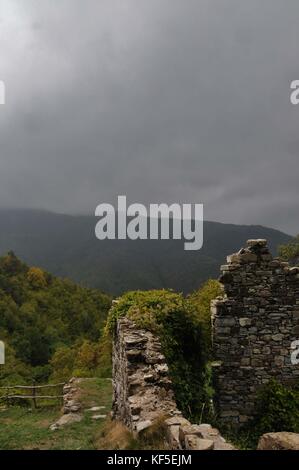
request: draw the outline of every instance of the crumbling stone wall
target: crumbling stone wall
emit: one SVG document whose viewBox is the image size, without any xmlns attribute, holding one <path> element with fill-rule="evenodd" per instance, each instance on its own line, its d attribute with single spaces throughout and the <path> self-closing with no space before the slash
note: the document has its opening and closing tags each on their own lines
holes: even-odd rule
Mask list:
<svg viewBox="0 0 299 470">
<path fill-rule="evenodd" d="M 272 257 L 267 246 L 267 240 L 248 240 L 247 247 L 227 258 L 227 264 L 221 267 L 222 274 L 219 280 L 223 283 L 226 296 L 222 299 L 216 299 L 212 304 L 213 332 L 213 342 L 215 357 L 219 364 L 214 370 L 218 407 L 222 420 L 237 424 L 245 423 L 253 414 L 254 402 L 258 389 L 273 377 L 286 385 L 295 382 L 299 377 L 299 367 L 291 364 L 291 343 L 299 338 L 299 268 L 290 268 L 288 264 Z"/>
<path fill-rule="evenodd" d="M 159 341 L 151 332 L 137 328 L 133 322 L 126 318 L 118 320 L 113 350 L 113 416 L 123 422 L 133 431 L 139 432 L 151 426 L 152 422 L 162 415 L 176 415 L 180 414 L 176 406 L 166 363 L 165 358 L 161 352 L 161 346 Z"/>
<path fill-rule="evenodd" d="M 164 356 L 161 351 L 161 345 L 159 339 L 150 332 L 139 328 L 130 320 L 126 318 L 118 319 L 117 328 L 113 343 L 113 400 L 112 417 L 123 422 L 136 436 L 149 428 L 159 419 L 161 426 L 164 426 L 166 443 L 171 449 L 206 450 L 230 450 L 234 447 L 226 442 L 217 429 L 212 428 L 209 424 L 193 425 L 183 417 L 176 404 L 171 381 L 168 374 L 168 367 Z"/>
</svg>

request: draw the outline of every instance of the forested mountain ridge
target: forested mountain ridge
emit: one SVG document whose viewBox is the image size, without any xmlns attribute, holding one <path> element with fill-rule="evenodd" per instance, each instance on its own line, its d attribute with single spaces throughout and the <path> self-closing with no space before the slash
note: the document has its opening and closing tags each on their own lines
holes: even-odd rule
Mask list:
<svg viewBox="0 0 299 470">
<path fill-rule="evenodd" d="M 243 245 L 248 238 L 267 238 L 274 253 L 279 245 L 288 243 L 292 238 L 288 235 L 268 227 L 225 224 L 210 222 L 204 222 L 204 245 L 200 251 L 184 252 L 183 241 L 175 240 L 139 240 L 135 241 L 125 240 L 112 240 L 98 241 L 95 236 L 96 216 L 72 216 L 34 210 L 0 210 L 0 255 L 12 250 L 23 260 L 29 264 L 39 266 L 58 276 L 67 277 L 86 286 L 98 288 L 105 292 L 117 295 L 129 290 L 170 288 L 187 293 L 194 291 L 207 279 L 218 277 L 220 265 L 225 261 L 225 257 Z"/>
<path fill-rule="evenodd" d="M 37 267 L 29 267 L 17 258 L 12 251 L 0 259 L 0 339 L 5 343 L 6 351 L 6 358 L 5 365 L 0 367 L 0 383 L 10 383 L 35 378 L 41 381 L 47 381 L 59 368 L 62 376 L 72 372 L 73 368 L 96 367 L 97 357 L 97 350 L 102 331 L 111 302 L 110 297 L 98 291 L 81 287 L 68 280 L 59 279 Z"/>
</svg>

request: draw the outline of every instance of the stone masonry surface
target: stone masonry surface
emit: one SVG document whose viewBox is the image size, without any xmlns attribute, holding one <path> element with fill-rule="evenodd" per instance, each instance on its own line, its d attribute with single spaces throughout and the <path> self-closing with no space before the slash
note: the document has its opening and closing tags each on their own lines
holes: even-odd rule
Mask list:
<svg viewBox="0 0 299 470">
<path fill-rule="evenodd" d="M 193 425 L 183 417 L 176 404 L 166 361 L 161 351 L 161 345 L 159 339 L 150 332 L 139 328 L 130 320 L 126 318 L 118 319 L 117 327 L 113 343 L 113 406 L 112 417 L 124 423 L 133 433 L 137 435 L 143 432 L 154 424 L 157 419 L 162 420 L 165 429 L 166 441 L 170 449 L 209 450 L 230 450 L 234 448 L 220 435 L 218 430 L 207 424 Z"/>
<path fill-rule="evenodd" d="M 168 367 L 161 351 L 161 346 L 159 341 L 151 332 L 137 328 L 133 322 L 124 318 L 118 321 L 113 353 L 113 387 L 114 391 L 113 404 L 113 416 L 122 421 L 133 431 L 139 432 L 150 426 L 152 422 L 163 414 L 168 415 L 178 414 L 173 392 L 171 388 L 171 381 L 168 376 Z"/>
<path fill-rule="evenodd" d="M 217 404 L 221 420 L 238 425 L 244 423 L 253 416 L 254 403 L 257 391 L 273 377 L 285 385 L 295 383 L 299 378 L 299 367 L 291 363 L 291 343 L 299 338 L 299 268 L 292 268 L 286 263 L 272 257 L 265 240 L 247 240 L 247 247 L 227 258 L 227 264 L 221 267 L 222 274 L 220 280 L 224 286 L 225 296 L 212 301 L 213 343 L 216 365 L 214 369 L 215 383 L 217 390 Z"/>
</svg>

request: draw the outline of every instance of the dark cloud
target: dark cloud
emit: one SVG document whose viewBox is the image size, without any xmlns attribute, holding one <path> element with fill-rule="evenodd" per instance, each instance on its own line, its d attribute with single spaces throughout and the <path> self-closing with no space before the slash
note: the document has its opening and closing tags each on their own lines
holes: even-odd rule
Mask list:
<svg viewBox="0 0 299 470">
<path fill-rule="evenodd" d="M 299 78 L 298 55 L 299 34 L 298 25 L 299 6 L 297 0 L 271 0 L 244 2 L 232 0 L 62 0 L 55 2 L 49 0 L 2 0 L 0 12 L 0 78 L 6 81 L 7 105 L 0 107 L 0 202 L 2 206 L 40 207 L 62 212 L 93 212 L 99 202 L 116 202 L 117 195 L 126 194 L 131 202 L 204 202 L 206 218 L 225 222 L 266 224 L 293 233 L 298 232 L 299 162 L 298 137 L 299 107 L 290 105 L 290 82 Z"/>
</svg>

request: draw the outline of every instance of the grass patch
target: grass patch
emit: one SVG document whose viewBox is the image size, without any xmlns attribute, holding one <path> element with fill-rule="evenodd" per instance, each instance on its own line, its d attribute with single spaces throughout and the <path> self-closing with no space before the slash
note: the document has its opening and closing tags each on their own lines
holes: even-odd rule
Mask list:
<svg viewBox="0 0 299 470">
<path fill-rule="evenodd" d="M 56 431 L 51 431 L 48 427 L 60 418 L 61 414 L 60 407 L 56 405 L 52 406 L 39 407 L 37 410 L 22 407 L 11 407 L 5 410 L 0 411 L 0 450 L 27 450 L 31 449 L 50 450 L 93 450 L 97 449 L 97 443 L 99 432 L 106 426 L 106 420 L 92 420 L 92 413 L 85 411 L 83 420 L 81 422 L 72 424 Z M 112 385 L 110 380 L 104 379 L 86 379 L 80 385 L 80 394 L 83 407 L 104 406 L 103 414 L 108 414 L 111 408 Z"/>
<path fill-rule="evenodd" d="M 110 411 L 112 402 L 112 383 L 111 379 L 86 379 L 80 383 L 79 401 L 82 403 L 83 408 L 90 408 L 96 406 L 105 406 L 106 410 Z"/>
</svg>

